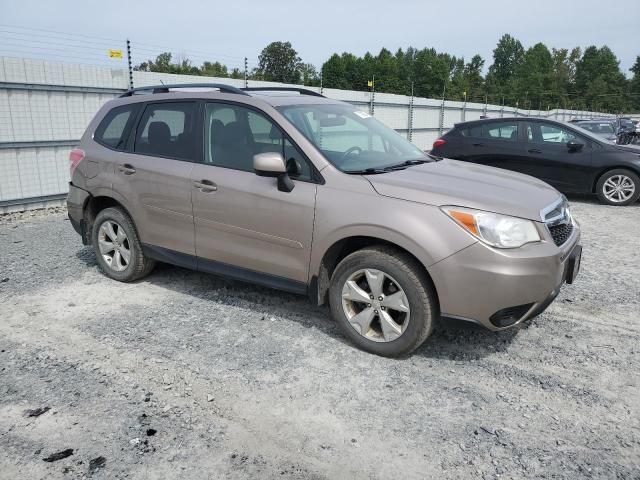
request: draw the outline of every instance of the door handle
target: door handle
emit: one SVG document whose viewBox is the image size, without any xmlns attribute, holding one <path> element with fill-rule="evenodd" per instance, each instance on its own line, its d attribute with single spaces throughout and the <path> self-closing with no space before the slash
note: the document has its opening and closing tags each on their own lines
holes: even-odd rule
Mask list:
<svg viewBox="0 0 640 480">
<path fill-rule="evenodd" d="M 486 146 L 482 143 L 473 143 L 472 145 L 475 147 L 483 147 Z"/>
<path fill-rule="evenodd" d="M 210 193 L 216 191 L 217 191 L 217 185 L 213 182 L 212 181 L 203 179 L 204 180 L 198 181 L 194 181 L 193 183 L 194 187 L 200 190 L 201 192 L 206 193 Z"/>
<path fill-rule="evenodd" d="M 535 148 L 531 149 L 530 150 L 529 148 L 528 153 L 534 153 L 538 154 L 543 152 L 539 149 Z"/>
<path fill-rule="evenodd" d="M 136 171 L 136 170 L 132 165 L 128 164 L 123 164 L 125 165 L 120 165 L 118 166 L 118 170 L 126 175 L 131 175 L 137 172 Z"/>
</svg>

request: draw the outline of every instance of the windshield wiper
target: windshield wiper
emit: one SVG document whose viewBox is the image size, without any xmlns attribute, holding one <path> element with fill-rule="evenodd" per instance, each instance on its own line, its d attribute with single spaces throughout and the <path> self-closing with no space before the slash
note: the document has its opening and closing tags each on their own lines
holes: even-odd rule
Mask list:
<svg viewBox="0 0 640 480">
<path fill-rule="evenodd" d="M 399 164 L 391 165 L 384 168 L 385 171 L 389 171 L 398 170 L 404 169 L 410 166 L 417 165 L 425 163 L 430 163 L 430 160 L 418 159 L 414 159 L 412 160 L 408 160 L 403 162 Z"/>
<path fill-rule="evenodd" d="M 345 170 L 344 173 L 356 175 L 360 175 L 379 174 L 387 173 L 388 171 L 387 169 L 373 168 L 366 168 L 368 169 L 358 170 Z"/>
</svg>

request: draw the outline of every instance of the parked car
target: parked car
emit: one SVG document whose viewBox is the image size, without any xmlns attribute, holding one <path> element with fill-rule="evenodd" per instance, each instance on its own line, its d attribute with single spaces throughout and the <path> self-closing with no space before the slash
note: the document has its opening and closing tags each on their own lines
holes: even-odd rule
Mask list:
<svg viewBox="0 0 640 480">
<path fill-rule="evenodd" d="M 575 122 L 574 125 L 589 131 L 595 135 L 615 144 L 617 140 L 615 125 L 615 122 L 610 120 L 586 120 L 584 121 Z"/>
<path fill-rule="evenodd" d="M 195 85 L 146 87 L 105 103 L 89 125 L 78 147 L 71 152 L 71 182 L 67 201 L 70 221 L 86 245 L 93 245 L 100 268 L 112 279 L 129 282 L 145 277 L 159 261 L 310 296 L 318 304 L 328 303 L 342 332 L 359 347 L 387 357 L 408 354 L 425 341 L 439 316 L 471 320 L 495 331 L 512 327 L 542 312 L 558 294 L 563 284 L 575 281 L 581 259 L 580 232 L 565 198 L 553 187 L 525 175 L 428 156 L 392 130 L 355 107 L 303 89 L 240 89 L 215 84 L 198 86 L 200 91 L 185 91 Z"/>
<path fill-rule="evenodd" d="M 435 141 L 431 153 L 438 156 L 506 169 L 530 175 L 546 182 L 565 193 L 595 193 L 602 203 L 613 205 L 628 205 L 637 201 L 640 195 L 640 148 L 629 146 L 615 145 L 574 124 L 545 119 L 519 117 L 471 121 L 458 124 L 443 136 Z"/>
</svg>

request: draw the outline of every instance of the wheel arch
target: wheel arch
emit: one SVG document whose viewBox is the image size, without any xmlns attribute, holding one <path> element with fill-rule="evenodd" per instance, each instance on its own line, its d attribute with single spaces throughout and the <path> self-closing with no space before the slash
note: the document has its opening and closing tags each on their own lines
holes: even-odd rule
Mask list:
<svg viewBox="0 0 640 480">
<path fill-rule="evenodd" d="M 609 166 L 601 170 L 595 175 L 591 189 L 591 193 L 597 193 L 597 185 L 601 178 L 606 174 L 611 171 L 616 170 L 627 170 L 633 173 L 640 178 L 640 169 L 627 165 L 617 165 L 615 166 Z"/>
<path fill-rule="evenodd" d="M 312 277 L 309 293 L 313 301 L 320 305 L 328 303 L 328 293 L 332 274 L 339 263 L 348 255 L 363 248 L 378 245 L 387 246 L 412 258 L 420 268 L 424 279 L 432 286 L 436 296 L 436 302 L 439 306 L 439 301 L 437 297 L 437 290 L 432 278 L 423 262 L 409 250 L 391 241 L 378 237 L 363 235 L 354 235 L 339 239 L 332 244 L 324 253 L 320 262 L 317 274 Z"/>
<path fill-rule="evenodd" d="M 83 208 L 84 238 L 85 244 L 91 244 L 92 238 L 91 238 L 94 222 L 99 212 L 107 208 L 114 207 L 119 207 L 133 220 L 129 210 L 121 200 L 115 198 L 116 196 L 106 192 L 101 195 L 99 194 L 95 196 L 91 195 L 88 197 Z"/>
</svg>

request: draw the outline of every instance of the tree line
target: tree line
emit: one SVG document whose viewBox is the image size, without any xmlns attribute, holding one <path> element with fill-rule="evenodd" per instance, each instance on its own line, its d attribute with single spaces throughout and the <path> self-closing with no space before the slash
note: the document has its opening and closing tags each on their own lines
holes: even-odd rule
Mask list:
<svg viewBox="0 0 640 480">
<path fill-rule="evenodd" d="M 376 55 L 370 53 L 360 56 L 349 53 L 334 54 L 324 63 L 319 71 L 311 63 L 304 63 L 290 42 L 273 42 L 263 49 L 258 59 L 258 66 L 247 73 L 249 79 L 353 90 L 368 90 L 370 81 L 375 80 L 375 91 L 422 97 L 495 104 L 530 109 L 565 108 L 619 113 L 623 112 L 640 111 L 640 55 L 630 70 L 633 75 L 629 80 L 621 70 L 616 55 L 606 46 L 590 46 L 583 51 L 578 47 L 571 49 L 549 48 L 541 42 L 525 49 L 521 42 L 508 34 L 504 34 L 493 51 L 492 62 L 485 71 L 485 60 L 478 54 L 468 60 L 428 48 L 418 49 L 410 47 L 392 52 L 384 48 Z M 244 79 L 245 71 L 238 68 L 229 69 L 221 62 L 206 62 L 196 67 L 189 59 L 173 62 L 171 52 L 163 52 L 155 59 L 136 65 L 135 70 Z"/>
</svg>

